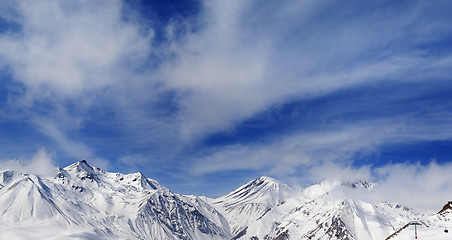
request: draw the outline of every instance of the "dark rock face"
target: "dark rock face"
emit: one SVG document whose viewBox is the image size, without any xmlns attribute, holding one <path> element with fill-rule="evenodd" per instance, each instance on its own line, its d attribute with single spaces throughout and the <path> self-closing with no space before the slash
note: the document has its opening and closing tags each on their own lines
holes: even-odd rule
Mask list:
<svg viewBox="0 0 452 240">
<path fill-rule="evenodd" d="M 235 236 L 230 240 L 236 240 L 240 238 L 246 234 L 247 232 L 247 227 L 245 228 L 241 231 Z"/>
<path fill-rule="evenodd" d="M 452 201 L 449 201 L 448 203 L 443 206 L 443 208 L 436 214 L 445 214 L 449 211 L 452 211 Z"/>
<path fill-rule="evenodd" d="M 330 236 L 331 239 L 346 240 L 351 240 L 355 239 L 348 229 L 347 228 L 344 222 L 338 217 L 333 217 L 331 225 L 326 232 L 327 235 Z"/>
<path fill-rule="evenodd" d="M 275 238 L 272 240 L 288 240 L 289 238 L 289 236 L 288 231 L 284 231 Z"/>
</svg>

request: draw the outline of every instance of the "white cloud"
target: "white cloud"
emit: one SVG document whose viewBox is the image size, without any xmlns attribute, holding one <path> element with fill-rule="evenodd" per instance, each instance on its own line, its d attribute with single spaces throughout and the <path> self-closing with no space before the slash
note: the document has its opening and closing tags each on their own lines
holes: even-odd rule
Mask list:
<svg viewBox="0 0 452 240">
<path fill-rule="evenodd" d="M 448 163 L 439 164 L 433 160 L 427 165 L 405 163 L 399 164 L 389 164 L 375 170 L 378 185 L 375 189 L 376 193 L 384 199 L 388 201 L 398 202 L 408 206 L 427 209 L 433 211 L 439 211 L 443 205 L 452 199 L 452 187 L 450 183 L 452 180 L 451 170 L 452 172 L 452 164 Z"/>
<path fill-rule="evenodd" d="M 25 85 L 27 101 L 47 99 L 52 100 L 78 97 L 92 90 L 100 90 L 124 80 L 128 73 L 123 71 L 133 68 L 149 55 L 152 30 L 144 29 L 149 33 L 143 33 L 143 29 L 137 24 L 133 22 L 125 22 L 122 17 L 122 3 L 118 1 L 39 1 L 24 1 L 16 2 L 11 1 L 6 3 L 3 8 L 13 9 L 18 14 L 11 18 L 21 25 L 21 34 L 4 34 L 0 37 L 1 49 L 0 54 L 7 62 L 8 67 L 12 69 L 15 79 Z"/>
<path fill-rule="evenodd" d="M 141 23 L 139 17 L 130 15 L 123 2 L 118 0 L 108 1 L 86 1 L 82 0 L 66 1 L 24 1 L 3 1 L 0 7 L 0 16 L 18 25 L 18 29 L 0 34 L 0 68 L 10 70 L 16 91 L 8 96 L 9 109 L 4 115 L 13 115 L 17 112 L 22 114 L 17 120 L 32 124 L 39 131 L 54 141 L 67 155 L 76 159 L 99 159 L 100 166 L 107 167 L 106 161 L 95 156 L 95 151 L 81 140 L 72 138 L 73 133 L 80 131 L 92 117 L 89 113 L 93 108 L 114 106 L 132 92 L 136 93 L 135 89 L 149 89 L 149 84 L 143 87 L 143 79 L 134 70 L 145 65 L 145 60 L 150 56 L 153 30 Z M 148 91 L 142 95 L 149 96 Z M 127 21 L 125 14 L 129 14 Z"/>
<path fill-rule="evenodd" d="M 323 125 L 318 124 L 316 128 L 302 129 L 268 140 L 246 144 L 238 144 L 214 148 L 207 152 L 200 158 L 195 160 L 190 168 L 195 175 L 226 170 L 257 170 L 277 176 L 286 176 L 290 174 L 297 173 L 302 169 L 320 166 L 328 163 L 337 164 L 343 167 L 347 167 L 353 164 L 355 160 L 378 155 L 382 145 L 407 144 L 439 140 L 452 140 L 452 126 L 450 113 L 443 112 L 427 113 L 420 116 L 415 112 L 402 115 L 393 116 L 389 118 L 356 120 Z"/>
<path fill-rule="evenodd" d="M 338 129 L 331 129 L 325 128 L 317 130 L 312 130 L 305 133 L 301 132 L 292 135 L 279 138 L 269 143 L 258 143 L 246 145 L 236 145 L 212 150 L 212 155 L 207 155 L 200 159 L 196 160 L 192 167 L 193 174 L 200 174 L 218 171 L 229 170 L 250 169 L 266 171 L 270 174 L 278 176 L 285 176 L 299 172 L 300 168 L 316 166 L 326 163 L 337 163 L 344 164 L 349 163 L 357 154 L 361 155 L 372 154 L 386 136 L 382 135 L 382 127 L 377 124 L 369 126 L 355 124 L 352 126 L 343 126 Z"/>
<path fill-rule="evenodd" d="M 123 17 L 124 3 L 119 1 L 73 1 L 64 3 L 52 1 L 8 1 L 1 9 L 2 16 L 20 24 L 22 28 L 21 34 L 2 34 L 0 54 L 13 71 L 14 79 L 24 85 L 25 93 L 15 100 L 29 104 L 37 99 L 44 99 L 58 102 L 70 98 L 78 110 L 67 114 L 85 120 L 86 110 L 98 104 L 108 104 L 117 115 L 122 127 L 139 135 L 134 139 L 143 139 L 142 134 L 178 144 L 189 144 L 212 132 L 228 130 L 236 124 L 276 104 L 293 99 L 309 99 L 363 84 L 372 83 L 387 79 L 418 80 L 425 74 L 411 76 L 406 73 L 422 71 L 441 79 L 443 69 L 450 63 L 450 57 L 425 57 L 422 52 L 379 52 L 388 45 L 415 33 L 400 30 L 419 22 L 412 17 L 413 11 L 397 12 L 397 24 L 392 24 L 394 19 L 382 17 L 378 22 L 371 16 L 359 16 L 360 24 L 347 24 L 350 16 L 332 15 L 331 25 L 317 24 L 316 17 L 328 11 L 328 4 L 309 1 L 301 3 L 263 4 L 252 1 L 205 1 L 198 19 L 173 20 L 167 28 L 169 41 L 158 45 L 159 49 L 151 48 L 153 31 L 139 21 L 125 21 Z M 159 103 L 160 94 L 165 91 L 176 92 L 174 103 L 178 108 L 168 117 L 161 117 L 151 105 Z M 136 72 L 138 67 L 145 67 L 151 52 L 160 57 L 158 67 Z M 379 57 L 365 58 L 369 51 L 375 53 Z M 184 34 L 174 34 L 175 29 L 185 29 Z M 439 32 L 440 26 L 433 25 L 431 31 Z M 344 7 L 356 10 L 353 4 Z M 408 10 L 416 9 L 416 2 Z"/>
<path fill-rule="evenodd" d="M 55 153 L 49 152 L 46 149 L 42 148 L 35 154 L 34 154 L 32 158 L 28 160 L 15 160 L 0 162 L 0 170 L 13 170 L 22 173 L 26 173 L 33 174 L 41 176 L 54 176 L 57 172 L 57 168 L 54 164 Z"/>
<path fill-rule="evenodd" d="M 384 201 L 392 203 L 396 203 L 416 209 L 424 209 L 432 212 L 436 212 L 440 210 L 442 206 L 452 199 L 452 188 L 449 183 L 451 182 L 452 178 L 450 171 L 452 171 L 452 164 L 448 163 L 440 164 L 433 160 L 428 165 L 422 165 L 419 163 L 388 163 L 383 166 L 376 168 L 366 165 L 356 169 L 349 167 L 344 168 L 343 166 L 329 162 L 311 168 L 306 172 L 315 182 L 326 181 L 340 181 L 344 182 L 365 181 L 369 181 L 376 184 L 370 190 L 349 189 L 346 187 L 340 187 L 335 190 L 334 194 L 338 194 L 343 197 L 352 197 L 365 200 L 372 202 Z M 307 181 L 308 185 L 311 183 Z"/>
<path fill-rule="evenodd" d="M 351 16 L 342 16 L 341 13 L 329 14 L 326 24 L 318 23 L 316 18 L 327 12 L 331 6 L 324 3 L 305 2 L 296 4 L 290 3 L 266 4 L 250 1 L 204 1 L 204 10 L 201 15 L 201 29 L 188 34 L 181 40 L 174 41 L 171 48 L 176 60 L 166 62 L 160 70 L 167 87 L 184 92 L 178 100 L 181 107 L 177 121 L 183 139 L 193 140 L 213 132 L 228 130 L 238 123 L 276 104 L 294 99 L 310 99 L 358 86 L 381 83 L 388 84 L 399 81 L 423 81 L 430 78 L 443 79 L 449 75 L 443 73 L 447 66 L 442 63 L 450 63 L 450 56 L 426 57 L 424 51 L 390 51 L 386 49 L 388 44 L 404 47 L 400 40 L 418 35 L 403 29 L 414 24 L 425 24 L 413 16 L 418 6 L 417 2 L 409 6 L 409 11 L 397 14 L 397 20 L 394 24 L 394 17 L 381 13 L 381 17 L 362 15 L 350 25 Z M 355 12 L 358 7 L 352 4 L 341 6 Z M 441 28 L 435 25 L 430 31 L 441 32 Z"/>
<path fill-rule="evenodd" d="M 308 174 L 312 176 L 310 176 L 315 182 L 319 182 L 324 180 L 328 180 L 346 182 L 353 182 L 365 180 L 371 180 L 372 176 L 371 169 L 369 166 L 363 166 L 357 169 L 350 167 L 345 168 L 341 165 L 330 162 L 326 162 L 322 164 L 314 166 L 310 169 Z"/>
</svg>

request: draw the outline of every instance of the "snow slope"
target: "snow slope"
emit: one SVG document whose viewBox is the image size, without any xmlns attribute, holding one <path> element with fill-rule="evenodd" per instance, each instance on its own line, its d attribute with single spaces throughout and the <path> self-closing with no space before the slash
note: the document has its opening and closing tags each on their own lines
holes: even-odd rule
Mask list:
<svg viewBox="0 0 452 240">
<path fill-rule="evenodd" d="M 405 226 L 399 229 L 385 239 L 388 240 L 402 240 L 415 239 L 416 234 L 418 239 L 430 239 L 441 240 L 452 239 L 452 202 L 448 202 L 438 213 L 418 220 L 407 223 Z"/>
<path fill-rule="evenodd" d="M 263 217 L 268 214 L 272 218 L 279 217 L 280 213 L 274 210 L 276 206 L 283 204 L 289 196 L 291 189 L 287 185 L 283 184 L 272 178 L 268 177 L 261 177 L 249 182 L 226 195 L 211 201 L 210 204 L 218 209 L 228 220 L 234 236 L 243 235 L 248 231 L 258 231 L 258 229 L 249 229 L 249 226 Z M 259 228 L 267 228 L 270 226 L 263 225 Z"/>
<path fill-rule="evenodd" d="M 369 202 L 362 199 L 357 196 L 371 193 L 373 185 L 365 181 L 361 181 L 349 183 L 325 181 L 305 189 L 297 193 L 286 186 L 272 179 L 263 177 L 246 184 L 231 193 L 211 201 L 211 204 L 223 212 L 233 228 L 234 239 L 362 239 L 366 240 L 379 239 L 384 239 L 396 230 L 406 224 L 413 217 L 422 217 L 423 215 L 401 205 L 382 202 Z"/>
<path fill-rule="evenodd" d="M 1 209 L 0 218 L 0 235 L 2 239 L 46 239 L 226 239 L 230 237 L 226 220 L 214 209 L 200 199 L 186 197 L 173 193 L 155 181 L 144 177 L 141 173 L 126 174 L 110 173 L 91 166 L 85 161 L 80 161 L 60 170 L 55 178 L 45 178 L 9 171 L 2 172 L 0 182 L 0 205 Z"/>
<path fill-rule="evenodd" d="M 383 239 L 400 226 L 409 221 L 410 217 L 419 214 L 408 208 L 383 202 L 369 202 L 359 198 L 352 194 L 342 194 L 345 192 L 362 191 L 367 192 L 371 192 L 371 184 L 364 182 L 347 183 L 335 182 L 323 182 L 319 184 L 314 185 L 304 190 L 299 198 L 293 200 L 287 208 L 291 209 L 270 235 L 276 238 L 279 236 L 287 236 L 288 239 Z"/>
<path fill-rule="evenodd" d="M 452 228 L 452 202 L 447 203 L 437 214 L 426 214 L 396 203 L 390 203 L 380 200 L 373 192 L 374 184 L 364 181 L 349 182 L 325 181 L 302 190 L 295 190 L 271 177 L 261 177 L 245 184 L 230 193 L 216 199 L 194 196 L 187 196 L 174 193 L 154 180 L 147 178 L 141 173 L 124 174 L 108 172 L 90 165 L 85 161 L 81 161 L 60 169 L 54 178 L 43 177 L 7 170 L 0 171 L 0 239 L 158 239 L 255 240 L 330 239 L 351 240 L 355 239 L 364 240 L 384 239 L 393 240 L 414 238 L 414 227 L 413 223 L 417 223 L 418 239 L 450 239 Z"/>
</svg>

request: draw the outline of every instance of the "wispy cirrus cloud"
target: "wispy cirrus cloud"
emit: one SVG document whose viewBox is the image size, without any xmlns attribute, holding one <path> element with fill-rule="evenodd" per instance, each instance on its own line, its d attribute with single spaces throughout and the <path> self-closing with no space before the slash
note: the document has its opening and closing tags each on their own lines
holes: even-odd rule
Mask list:
<svg viewBox="0 0 452 240">
<path fill-rule="evenodd" d="M 138 18 L 125 18 L 125 5 L 120 1 L 103 1 L 97 2 L 75 1 L 62 2 L 46 1 L 39 3 L 32 1 L 5 1 L 0 8 L 1 17 L 11 24 L 17 24 L 18 28 L 5 32 L 0 37 L 0 43 L 3 47 L 0 52 L 2 67 L 10 72 L 12 81 L 2 80 L 5 86 L 12 86 L 17 90 L 8 92 L 8 110 L 3 111 L 5 115 L 16 115 L 20 113 L 20 120 L 33 125 L 44 135 L 53 140 L 65 154 L 71 158 L 96 158 L 95 151 L 80 139 L 70 139 L 74 132 L 80 131 L 93 117 L 89 111 L 114 105 L 113 99 L 121 98 L 123 86 L 135 85 L 131 82 L 138 82 L 135 71 L 150 54 L 153 32 L 151 28 L 140 25 Z"/>
<path fill-rule="evenodd" d="M 250 2 L 240 4 L 220 1 L 206 3 L 202 19 L 209 19 L 202 29 L 186 36 L 174 49 L 176 60 L 169 62 L 163 70 L 166 81 L 171 88 L 180 89 L 185 93 L 181 99 L 181 130 L 184 134 L 192 137 L 200 133 L 206 134 L 230 128 L 239 122 L 278 103 L 289 101 L 295 99 L 310 99 L 358 86 L 377 84 L 391 84 L 395 82 L 423 82 L 432 79 L 448 79 L 447 67 L 451 60 L 450 53 L 430 55 L 428 50 L 418 46 L 435 40 L 425 35 L 434 35 L 440 40 L 446 32 L 442 20 L 437 20 L 427 10 L 423 12 L 424 5 L 419 2 L 392 6 L 378 5 L 374 9 L 357 3 L 340 4 L 336 2 L 322 3 L 306 2 L 302 4 L 287 3 L 275 5 Z M 368 14 L 358 14 L 361 10 Z M 397 10 L 404 7 L 403 13 Z M 416 30 L 410 28 L 417 25 Z"/>
<path fill-rule="evenodd" d="M 142 71 L 148 57 L 152 55 L 152 30 L 139 21 L 125 20 L 123 11 L 125 6 L 121 1 L 88 3 L 75 1 L 70 4 L 47 2 L 38 6 L 33 2 L 9 3 L 2 9 L 14 9 L 16 14 L 3 14 L 22 25 L 20 34 L 3 35 L 1 39 L 4 46 L 2 55 L 12 70 L 14 79 L 26 87 L 18 99 L 29 99 L 69 99 L 87 107 L 74 114 L 87 116 L 86 109 L 106 106 L 118 116 L 131 119 L 125 127 L 130 131 L 155 133 L 160 138 L 165 138 L 160 132 L 166 132 L 171 140 L 190 142 L 199 140 L 211 133 L 230 129 L 242 121 L 277 104 L 296 99 L 311 99 L 353 87 L 379 83 L 390 84 L 395 81 L 420 81 L 447 78 L 446 70 L 451 58 L 448 54 L 428 55 L 429 51 L 418 47 L 442 38 L 445 33 L 444 25 L 430 13 L 422 10 L 425 6 L 420 2 L 390 6 L 376 5 L 374 9 L 357 4 L 341 4 L 341 11 L 332 11 L 339 2 L 266 4 L 221 1 L 205 2 L 197 20 L 185 19 L 170 22 L 166 38 L 167 44 L 158 44 L 159 67 Z M 163 116 L 158 112 L 171 104 L 176 107 Z M 168 92 L 174 92 L 172 99 L 164 99 Z M 362 10 L 369 14 L 357 14 Z M 415 31 L 409 26 L 418 26 Z M 407 11 L 398 12 L 401 7 Z"/>
<path fill-rule="evenodd" d="M 359 119 L 362 115 L 357 118 L 345 115 L 341 117 L 349 117 L 347 121 L 338 119 L 337 122 L 327 123 L 318 123 L 310 127 L 272 138 L 263 141 L 214 147 L 201 158 L 195 161 L 191 169 L 193 174 L 202 174 L 227 170 L 241 170 L 246 169 L 263 171 L 270 174 L 282 177 L 299 174 L 300 170 L 313 168 L 326 163 L 340 164 L 345 167 L 354 165 L 369 156 L 378 154 L 383 146 L 434 141 L 451 140 L 452 134 L 450 120 L 452 116 L 449 112 L 437 112 L 432 115 L 420 115 L 426 113 L 414 111 L 414 112 L 383 117 Z M 322 116 L 327 121 L 331 121 L 331 116 Z M 406 154 L 408 160 L 410 155 Z M 367 162 L 362 164 L 372 164 Z M 355 114 L 351 111 L 350 115 Z M 330 114 L 329 110 L 326 114 Z"/>
<path fill-rule="evenodd" d="M 20 24 L 20 32 L 10 32 L 2 35 L 0 39 L 2 46 L 1 54 L 6 66 L 12 70 L 15 80 L 21 82 L 25 87 L 25 97 L 30 100 L 47 98 L 45 100 L 75 98 L 95 90 L 99 90 L 115 84 L 123 80 L 129 73 L 123 68 L 133 68 L 140 65 L 142 60 L 149 54 L 152 35 L 152 29 L 142 29 L 138 24 L 125 22 L 122 15 L 122 2 L 118 1 L 104 2 L 81 2 L 77 1 L 63 2 L 46 1 L 39 3 L 32 1 L 7 1 L 2 7 L 2 16 Z M 14 15 L 8 13 L 12 8 Z"/>
</svg>

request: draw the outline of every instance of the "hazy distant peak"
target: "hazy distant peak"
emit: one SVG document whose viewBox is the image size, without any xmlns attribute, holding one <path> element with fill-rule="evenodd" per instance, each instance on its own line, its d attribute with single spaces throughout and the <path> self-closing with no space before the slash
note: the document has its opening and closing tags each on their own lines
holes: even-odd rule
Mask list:
<svg viewBox="0 0 452 240">
<path fill-rule="evenodd" d="M 366 180 L 356 180 L 354 181 L 345 181 L 340 184 L 343 186 L 347 186 L 354 189 L 362 189 L 362 188 L 371 190 L 374 186 L 375 184 L 370 182 Z"/>
<path fill-rule="evenodd" d="M 357 180 L 351 181 L 337 180 L 333 180 L 329 179 L 320 182 L 317 184 L 312 185 L 303 190 L 304 195 L 309 198 L 314 198 L 319 197 L 325 195 L 329 195 L 335 192 L 341 193 L 344 189 L 355 190 L 363 190 L 372 191 L 375 184 L 366 180 Z"/>
</svg>

